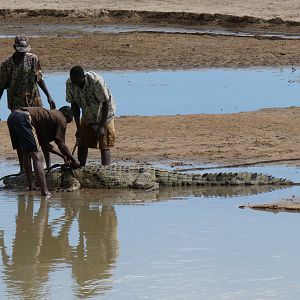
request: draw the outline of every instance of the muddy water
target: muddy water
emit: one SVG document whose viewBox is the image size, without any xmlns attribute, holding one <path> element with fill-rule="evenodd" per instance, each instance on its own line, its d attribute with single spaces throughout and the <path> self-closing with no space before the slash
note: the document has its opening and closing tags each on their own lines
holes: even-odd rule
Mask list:
<svg viewBox="0 0 300 300">
<path fill-rule="evenodd" d="M 262 108 L 295 106 L 299 105 L 300 85 L 300 69 L 285 68 L 281 69 L 264 68 L 262 69 L 205 69 L 190 71 L 118 72 L 101 72 L 108 84 L 117 102 L 117 112 L 118 116 L 127 115 L 166 115 L 212 113 L 230 113 L 256 110 Z M 65 104 L 65 82 L 68 77 L 67 73 L 46 73 L 45 79 L 49 89 L 59 107 Z M 6 94 L 1 104 L 0 117 L 6 119 L 9 112 L 6 107 Z M 49 107 L 44 97 L 45 106 Z"/>
<path fill-rule="evenodd" d="M 26 25 L 9 25 L 2 25 L 0 34 L 0 38 L 6 38 L 11 37 L 12 39 L 15 35 L 22 34 L 32 37 L 50 36 L 55 37 L 57 36 L 62 37 L 79 37 L 85 34 L 110 33 L 150 32 L 163 33 L 195 34 L 196 35 L 217 35 L 226 36 L 249 37 L 257 37 L 269 39 L 281 39 L 285 40 L 287 39 L 296 40 L 300 39 L 299 32 L 290 33 L 278 32 L 245 31 L 240 30 L 220 29 L 189 27 L 175 26 L 162 26 L 134 24 L 105 24 L 101 25 L 77 24 L 36 24 L 33 26 L 28 24 Z"/>
<path fill-rule="evenodd" d="M 0 191 L 0 245 L 1 249 L 0 272 L 0 299 L 67 299 L 80 298 L 103 299 L 297 299 L 300 291 L 299 285 L 300 269 L 298 264 L 300 243 L 298 231 L 300 224 L 299 214 L 284 213 L 276 214 L 237 209 L 240 204 L 273 201 L 277 199 L 300 194 L 299 186 L 286 189 L 269 190 L 261 189 L 249 191 L 228 188 L 194 189 L 181 188 L 175 189 L 163 189 L 159 192 L 145 193 L 131 190 L 101 191 L 86 190 L 76 193 L 56 193 L 51 200 L 46 201 L 36 194 L 29 194 L 22 191 Z M 299 168 L 274 167 L 263 169 L 269 173 L 276 172 L 278 176 L 286 175 L 290 178 L 297 178 Z M 14 171 L 17 166 L 5 166 L 1 164 L 0 176 Z"/>
</svg>

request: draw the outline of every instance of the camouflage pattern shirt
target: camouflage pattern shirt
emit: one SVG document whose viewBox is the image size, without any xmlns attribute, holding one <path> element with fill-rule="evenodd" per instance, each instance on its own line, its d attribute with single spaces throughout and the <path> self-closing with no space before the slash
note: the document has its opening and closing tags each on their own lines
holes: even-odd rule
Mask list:
<svg viewBox="0 0 300 300">
<path fill-rule="evenodd" d="M 42 103 L 38 87 L 37 82 L 42 79 L 42 73 L 39 61 L 37 56 L 30 53 L 26 53 L 23 62 L 19 65 L 15 64 L 12 56 L 2 63 L 0 67 L 0 89 L 7 89 L 7 93 L 8 107 L 11 111 L 22 107 L 38 107 L 42 106 Z"/>
<path fill-rule="evenodd" d="M 73 103 L 77 104 L 82 110 L 82 116 L 86 124 L 97 124 L 100 122 L 102 114 L 102 106 L 105 101 L 107 101 L 108 107 L 108 111 L 107 124 L 113 119 L 116 110 L 114 98 L 112 96 L 103 78 L 99 75 L 90 71 L 85 73 L 85 83 L 83 88 L 79 88 L 79 87 L 72 83 L 71 79 L 69 78 L 66 83 L 66 101 L 72 104 Z"/>
</svg>

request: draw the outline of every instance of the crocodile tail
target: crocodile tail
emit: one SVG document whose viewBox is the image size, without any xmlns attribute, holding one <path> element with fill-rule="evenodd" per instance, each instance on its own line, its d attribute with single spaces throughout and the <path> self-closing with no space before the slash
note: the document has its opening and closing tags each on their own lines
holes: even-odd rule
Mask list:
<svg viewBox="0 0 300 300">
<path fill-rule="evenodd" d="M 268 175 L 257 173 L 243 172 L 235 173 L 231 172 L 209 173 L 200 174 L 186 173 L 181 173 L 173 172 L 165 170 L 156 170 L 156 179 L 158 183 L 162 186 L 191 186 L 189 185 L 198 186 L 223 186 L 227 185 L 231 186 L 250 185 L 293 185 L 294 183 L 289 180 L 275 177 Z"/>
</svg>

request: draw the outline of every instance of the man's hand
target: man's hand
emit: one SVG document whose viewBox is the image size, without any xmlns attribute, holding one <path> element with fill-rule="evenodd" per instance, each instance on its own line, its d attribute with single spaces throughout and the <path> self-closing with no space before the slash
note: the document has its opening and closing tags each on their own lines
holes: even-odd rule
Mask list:
<svg viewBox="0 0 300 300">
<path fill-rule="evenodd" d="M 79 168 L 80 166 L 80 164 L 78 160 L 74 159 L 72 162 L 72 167 L 75 168 Z"/>
<path fill-rule="evenodd" d="M 56 109 L 56 105 L 54 101 L 51 96 L 48 97 L 48 101 L 50 108 L 51 109 Z"/>
</svg>

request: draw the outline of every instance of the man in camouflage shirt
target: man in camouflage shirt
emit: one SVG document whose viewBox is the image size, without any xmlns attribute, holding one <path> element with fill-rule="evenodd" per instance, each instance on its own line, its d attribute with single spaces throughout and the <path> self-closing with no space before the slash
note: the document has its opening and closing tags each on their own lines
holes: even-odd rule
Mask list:
<svg viewBox="0 0 300 300">
<path fill-rule="evenodd" d="M 110 165 L 110 148 L 114 146 L 115 136 L 114 122 L 115 110 L 115 102 L 105 82 L 101 76 L 93 72 L 84 72 L 83 68 L 79 66 L 75 66 L 70 71 L 70 77 L 66 83 L 66 100 L 71 104 L 77 129 L 76 136 L 78 139 L 78 159 L 82 167 L 85 165 L 88 153 L 88 148 L 95 148 L 99 147 L 101 154 L 101 159 L 102 165 Z M 82 117 L 80 123 L 80 108 L 82 111 Z"/>
<path fill-rule="evenodd" d="M 55 109 L 55 103 L 50 95 L 46 85 L 42 77 L 42 73 L 38 57 L 34 54 L 28 53 L 31 49 L 28 38 L 23 35 L 15 36 L 14 47 L 15 51 L 13 55 L 3 62 L 0 67 L 0 100 L 2 96 L 5 88 L 7 91 L 8 108 L 13 111 L 22 107 L 41 107 L 42 103 L 39 91 L 38 86 L 42 89 L 46 96 L 51 109 Z M 22 161 L 23 154 L 17 148 L 21 171 L 23 170 L 23 159 Z"/>
</svg>

